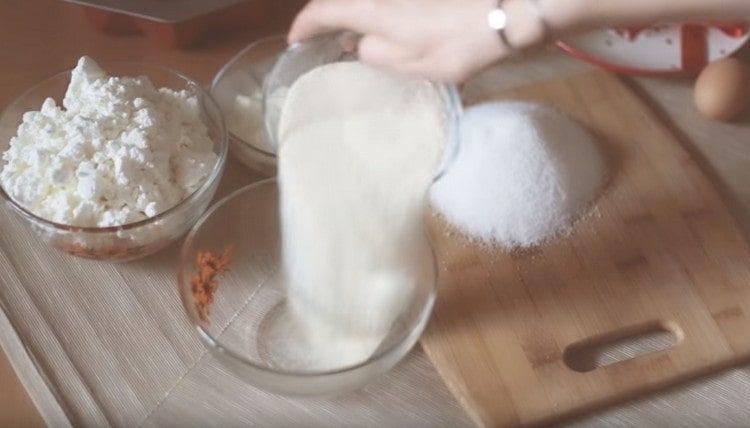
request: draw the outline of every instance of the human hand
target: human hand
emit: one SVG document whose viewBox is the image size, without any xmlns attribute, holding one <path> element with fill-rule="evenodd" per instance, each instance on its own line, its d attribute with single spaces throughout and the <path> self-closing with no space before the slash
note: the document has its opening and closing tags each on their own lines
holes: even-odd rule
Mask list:
<svg viewBox="0 0 750 428">
<path fill-rule="evenodd" d="M 444 82 L 455 83 L 463 82 L 475 73 L 510 54 L 509 46 L 504 46 L 497 34 L 487 23 L 487 15 L 497 4 L 496 0 L 311 0 L 297 17 L 289 33 L 289 43 L 297 42 L 322 33 L 340 30 L 349 30 L 363 35 L 358 48 L 360 60 L 371 65 Z M 535 20 L 527 0 L 507 0 L 502 4 L 509 17 L 508 37 L 514 47 L 524 47 L 539 42 L 543 38 L 544 28 Z M 515 28 L 511 34 L 511 25 Z"/>
</svg>

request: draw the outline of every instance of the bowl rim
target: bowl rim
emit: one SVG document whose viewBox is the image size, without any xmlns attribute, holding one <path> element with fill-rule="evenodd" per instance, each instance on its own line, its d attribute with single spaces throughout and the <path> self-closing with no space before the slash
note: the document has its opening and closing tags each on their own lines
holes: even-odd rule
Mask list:
<svg viewBox="0 0 750 428">
<path fill-rule="evenodd" d="M 197 189 L 176 204 L 152 217 L 118 226 L 99 227 L 85 226 L 76 226 L 55 222 L 35 214 L 11 197 L 0 182 L 0 195 L 12 208 L 31 220 L 61 231 L 96 234 L 113 233 L 132 230 L 163 220 L 183 207 L 193 202 L 211 188 L 215 181 L 221 178 L 228 156 L 228 139 L 225 119 L 219 105 L 210 93 L 203 88 L 197 81 L 185 74 L 169 67 L 157 64 L 132 61 L 100 61 L 99 65 L 106 70 L 108 65 L 124 65 L 155 69 L 166 72 L 183 80 L 189 85 L 195 88 L 196 94 L 200 96 L 202 109 L 207 109 L 204 105 L 206 101 L 212 103 L 218 114 L 221 137 L 217 140 L 219 150 L 217 162 L 209 175 Z M 35 90 L 43 85 L 72 73 L 73 68 L 55 73 L 33 85 L 10 102 L 0 113 L 0 118 L 5 117 L 10 109 Z M 3 161 L 0 169 L 5 167 Z M 149 77 L 144 72 L 143 76 Z"/>
<path fill-rule="evenodd" d="M 183 274 L 184 269 L 195 258 L 188 254 L 188 250 L 204 223 L 219 209 L 225 204 L 243 193 L 255 191 L 260 187 L 272 184 L 278 189 L 278 179 L 273 177 L 265 179 L 240 187 L 218 201 L 207 210 L 193 226 L 181 245 L 178 272 L 178 292 L 182 302 L 185 315 L 193 326 L 202 342 L 213 352 L 217 352 L 230 357 L 234 360 L 261 372 L 281 376 L 313 378 L 349 373 L 386 359 L 399 349 L 417 330 L 406 333 L 404 337 L 360 362 L 329 370 L 292 370 L 276 369 L 254 362 L 221 343 L 219 339 L 205 329 L 202 324 L 194 315 L 191 309 L 194 302 L 188 300 L 189 293 L 183 292 L 189 284 Z M 432 262 L 433 282 L 432 289 L 425 305 L 418 317 L 419 321 L 414 324 L 421 327 L 420 337 L 433 311 L 439 284 L 439 264 L 433 241 L 425 229 Z"/>
<path fill-rule="evenodd" d="M 227 72 L 235 65 L 237 61 L 251 51 L 264 44 L 279 41 L 286 42 L 286 36 L 280 32 L 269 36 L 265 36 L 252 42 L 238 52 L 229 60 L 223 65 L 213 78 L 209 87 L 209 92 L 213 95 L 220 83 L 226 76 Z M 262 156 L 269 159 L 273 160 L 277 159 L 278 154 L 261 149 L 251 142 L 239 137 L 235 134 L 227 127 L 227 133 L 231 140 L 235 141 Z M 262 94 L 264 85 L 262 81 L 258 81 L 254 75 L 250 77 L 257 82 Z M 285 52 L 288 46 L 282 48 L 278 53 L 278 57 Z M 221 107 L 219 103 L 216 104 Z M 265 131 L 265 124 L 263 126 Z"/>
</svg>

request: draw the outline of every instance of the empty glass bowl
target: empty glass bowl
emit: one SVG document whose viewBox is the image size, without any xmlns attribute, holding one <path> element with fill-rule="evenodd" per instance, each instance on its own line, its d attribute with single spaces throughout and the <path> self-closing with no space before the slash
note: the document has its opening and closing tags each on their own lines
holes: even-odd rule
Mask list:
<svg viewBox="0 0 750 428">
<path fill-rule="evenodd" d="M 210 92 L 225 113 L 230 142 L 230 149 L 233 155 L 248 167 L 268 177 L 275 175 L 276 167 L 276 159 L 275 150 L 268 140 L 264 128 L 262 104 L 262 89 L 265 76 L 269 73 L 279 56 L 287 47 L 285 36 L 277 35 L 261 39 L 251 44 L 234 56 L 217 74 L 212 82 Z"/>
<path fill-rule="evenodd" d="M 314 353 L 305 340 L 305 327 L 295 322 L 288 310 L 286 288 L 281 274 L 280 251 L 279 197 L 276 179 L 267 179 L 236 191 L 213 206 L 196 224 L 183 245 L 178 278 L 179 289 L 187 316 L 202 341 L 215 357 L 248 382 L 269 391 L 293 395 L 313 395 L 338 393 L 358 388 L 377 376 L 387 371 L 406 355 L 421 335 L 432 309 L 436 290 L 436 263 L 434 255 L 423 258 L 422 277 L 415 279 L 415 289 L 408 303 L 399 313 L 389 332 L 377 350 L 367 359 L 351 365 L 321 370 L 315 368 Z M 200 276 L 206 270 L 197 258 L 210 254 L 217 257 L 231 252 L 231 263 L 224 274 L 215 279 L 217 287 L 207 312 L 201 284 L 205 283 Z"/>
<path fill-rule="evenodd" d="M 166 247 L 184 235 L 207 208 L 214 195 L 224 170 L 227 154 L 227 137 L 222 113 L 214 100 L 193 80 L 175 71 L 159 66 L 125 62 L 102 62 L 101 67 L 112 76 L 148 76 L 156 87 L 165 87 L 175 90 L 185 90 L 198 95 L 202 115 L 219 160 L 208 177 L 198 189 L 175 206 L 149 219 L 116 227 L 77 227 L 53 222 L 37 216 L 12 199 L 3 189 L 0 193 L 10 208 L 32 228 L 43 241 L 72 255 L 92 259 L 112 261 L 127 261 L 145 257 Z M 16 133 L 25 112 L 39 110 L 46 98 L 51 97 L 60 105 L 70 80 L 71 71 L 65 71 L 39 83 L 20 96 L 5 109 L 0 117 L 0 153 L 8 149 L 10 140 Z"/>
</svg>

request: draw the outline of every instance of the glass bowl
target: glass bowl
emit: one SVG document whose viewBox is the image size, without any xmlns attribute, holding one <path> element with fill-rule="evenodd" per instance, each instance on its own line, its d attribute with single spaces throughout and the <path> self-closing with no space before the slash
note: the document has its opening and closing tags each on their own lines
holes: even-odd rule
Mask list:
<svg viewBox="0 0 750 428">
<path fill-rule="evenodd" d="M 436 259 L 430 248 L 428 256 L 420 258 L 421 265 L 413 271 L 422 273 L 414 279 L 414 290 L 408 302 L 398 313 L 387 336 L 367 359 L 345 366 L 320 369 L 316 356 L 320 350 L 307 342 L 306 326 L 296 322 L 287 305 L 288 299 L 280 262 L 280 236 L 278 187 L 275 179 L 268 179 L 240 189 L 215 204 L 197 223 L 184 242 L 178 276 L 179 290 L 187 316 L 203 343 L 216 358 L 246 381 L 268 391 L 290 395 L 322 395 L 339 393 L 358 388 L 391 368 L 406 355 L 416 342 L 426 325 L 434 303 L 437 280 Z M 216 290 L 206 307 L 203 287 L 205 276 L 217 271 L 205 268 L 199 261 L 209 253 L 214 256 L 231 254 L 231 263 L 227 271 L 215 279 Z"/>
<path fill-rule="evenodd" d="M 263 81 L 280 55 L 287 47 L 286 38 L 282 35 L 276 35 L 258 40 L 248 46 L 233 57 L 217 74 L 212 82 L 210 91 L 225 114 L 230 142 L 230 149 L 233 155 L 248 167 L 268 177 L 274 176 L 276 172 L 276 154 L 266 135 L 263 121 L 262 94 Z"/>
<path fill-rule="evenodd" d="M 195 81 L 177 72 L 161 66 L 126 62 L 101 62 L 101 67 L 113 76 L 148 76 L 156 87 L 166 87 L 177 91 L 186 90 L 199 96 L 202 115 L 214 145 L 214 151 L 219 159 L 211 174 L 198 189 L 175 206 L 149 219 L 116 227 L 77 227 L 53 222 L 37 216 L 12 199 L 4 189 L 0 189 L 7 206 L 29 225 L 43 241 L 56 248 L 76 256 L 92 259 L 120 262 L 133 260 L 150 255 L 166 247 L 183 236 L 206 210 L 215 193 L 225 166 L 228 146 L 224 120 L 218 105 Z M 10 140 L 16 133 L 25 112 L 39 110 L 45 99 L 51 96 L 60 106 L 71 77 L 71 69 L 45 80 L 25 92 L 8 106 L 0 116 L 0 153 L 8 149 Z"/>
</svg>

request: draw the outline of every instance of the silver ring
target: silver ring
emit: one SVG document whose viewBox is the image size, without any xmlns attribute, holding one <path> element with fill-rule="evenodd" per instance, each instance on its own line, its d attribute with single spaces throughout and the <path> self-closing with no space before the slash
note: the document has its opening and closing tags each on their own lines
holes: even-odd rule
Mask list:
<svg viewBox="0 0 750 428">
<path fill-rule="evenodd" d="M 509 51 L 514 52 L 517 50 L 510 44 L 505 31 L 507 27 L 508 20 L 508 16 L 505 10 L 503 9 L 502 4 L 504 0 L 498 0 L 497 6 L 488 13 L 487 18 L 488 25 L 495 31 L 496 31 L 503 44 Z"/>
<path fill-rule="evenodd" d="M 518 52 L 518 49 L 509 42 L 506 32 L 508 21 L 508 15 L 503 6 L 504 0 L 497 0 L 497 6 L 488 13 L 487 18 L 488 23 L 491 28 L 496 31 L 504 46 L 509 50 L 511 54 Z M 525 0 L 531 7 L 542 28 L 543 38 L 546 39 L 550 36 L 551 30 L 542 13 L 540 4 L 540 0 Z"/>
</svg>

